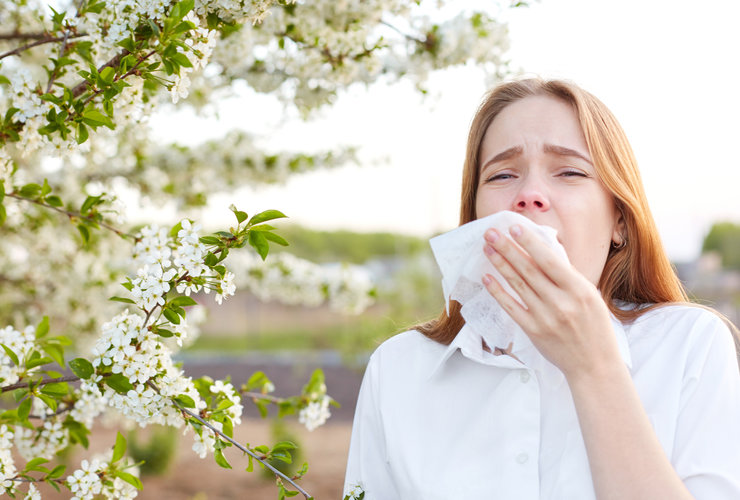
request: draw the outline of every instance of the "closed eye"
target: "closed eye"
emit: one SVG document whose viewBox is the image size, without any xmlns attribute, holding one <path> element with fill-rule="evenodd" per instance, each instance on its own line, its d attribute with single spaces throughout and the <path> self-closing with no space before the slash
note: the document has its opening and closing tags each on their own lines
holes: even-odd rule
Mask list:
<svg viewBox="0 0 740 500">
<path fill-rule="evenodd" d="M 581 171 L 575 170 L 567 170 L 569 171 L 565 171 L 558 175 L 568 177 L 578 176 L 583 177 L 588 177 L 588 175 Z"/>
<path fill-rule="evenodd" d="M 499 173 L 501 174 L 496 174 L 487 178 L 486 178 L 485 182 L 492 182 L 502 180 L 507 180 L 515 177 L 513 176 L 515 175 L 508 173 Z"/>
</svg>

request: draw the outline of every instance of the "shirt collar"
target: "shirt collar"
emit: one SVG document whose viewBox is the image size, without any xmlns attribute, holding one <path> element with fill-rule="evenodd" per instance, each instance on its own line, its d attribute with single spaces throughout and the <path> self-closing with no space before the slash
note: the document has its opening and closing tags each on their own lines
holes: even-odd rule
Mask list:
<svg viewBox="0 0 740 500">
<path fill-rule="evenodd" d="M 483 349 L 483 339 L 472 331 L 465 323 L 453 340 L 442 353 L 438 361 L 434 364 L 430 374 L 430 378 L 435 375 L 456 351 L 460 350 L 463 356 L 479 363 L 510 368 L 528 368 L 523 363 L 507 355 L 493 355 Z M 632 370 L 632 361 L 627 338 L 623 325 L 615 316 L 611 314 L 612 323 L 621 357 L 628 368 Z"/>
</svg>

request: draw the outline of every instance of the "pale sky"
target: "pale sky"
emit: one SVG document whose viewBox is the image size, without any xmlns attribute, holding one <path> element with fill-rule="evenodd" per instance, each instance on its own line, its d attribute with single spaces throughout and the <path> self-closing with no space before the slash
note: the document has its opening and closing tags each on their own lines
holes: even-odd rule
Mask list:
<svg viewBox="0 0 740 500">
<path fill-rule="evenodd" d="M 613 111 L 627 133 L 639 162 L 651 206 L 670 257 L 680 262 L 698 256 L 702 239 L 714 220 L 740 220 L 740 161 L 736 150 L 740 141 L 740 31 L 735 27 L 740 15 L 740 1 L 543 0 L 532 7 L 509 12 L 512 66 L 522 68 L 526 74 L 570 79 L 596 95 Z M 269 208 L 280 209 L 297 222 L 317 228 L 343 228 L 362 231 L 385 230 L 424 236 L 451 229 L 457 225 L 462 160 L 469 122 L 486 88 L 479 71 L 464 68 L 435 74 L 429 84 L 431 96 L 422 97 L 406 83 L 353 88 L 310 123 L 284 119 L 284 109 L 270 98 L 245 92 L 243 97 L 223 104 L 219 120 L 199 120 L 182 142 L 203 141 L 236 126 L 270 138 L 264 143 L 276 149 L 321 150 L 343 144 L 360 146 L 363 165 L 296 176 L 286 186 L 249 188 L 215 199 L 209 217 L 232 217 L 226 208 L 231 202 L 251 213 Z M 184 116 L 154 119 L 155 132 L 163 134 Z"/>
</svg>

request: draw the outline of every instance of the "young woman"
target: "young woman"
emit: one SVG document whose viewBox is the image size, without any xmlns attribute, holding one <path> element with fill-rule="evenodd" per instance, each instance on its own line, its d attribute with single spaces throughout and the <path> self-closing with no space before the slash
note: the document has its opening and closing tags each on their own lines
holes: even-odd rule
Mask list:
<svg viewBox="0 0 740 500">
<path fill-rule="evenodd" d="M 600 100 L 569 82 L 532 79 L 502 84 L 489 93 L 475 115 L 469 135 L 463 178 L 461 224 L 504 210 L 516 212 L 538 224 L 554 227 L 571 263 L 562 260 L 529 229 L 516 224 L 504 232 L 489 229 L 480 244 L 489 259 L 525 304 L 521 305 L 489 275 L 481 276 L 482 284 L 526 334 L 541 354 L 564 375 L 556 379 L 523 364 L 503 346 L 489 346 L 465 324 L 456 301 L 436 320 L 396 336 L 382 344 L 370 358 L 357 404 L 345 484 L 345 495 L 365 491 L 365 500 L 420 499 L 672 499 L 728 500 L 740 498 L 740 376 L 731 325 L 707 309 L 691 305 L 664 252 L 646 200 L 635 158 L 620 125 Z"/>
</svg>

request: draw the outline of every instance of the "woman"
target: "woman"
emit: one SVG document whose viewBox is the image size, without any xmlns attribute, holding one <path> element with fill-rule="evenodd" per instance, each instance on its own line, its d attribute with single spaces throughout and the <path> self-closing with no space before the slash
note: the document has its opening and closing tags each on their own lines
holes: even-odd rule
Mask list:
<svg viewBox="0 0 740 500">
<path fill-rule="evenodd" d="M 562 260 L 528 229 L 515 224 L 507 233 L 490 229 L 480 243 L 489 259 L 525 303 L 523 307 L 489 275 L 480 278 L 490 293 L 525 332 L 540 353 L 564 374 L 558 381 L 524 365 L 502 346 L 489 346 L 466 326 L 456 302 L 436 320 L 389 339 L 370 358 L 357 405 L 344 493 L 365 492 L 365 499 L 671 499 L 740 499 L 740 377 L 731 329 L 712 311 L 691 305 L 664 252 L 645 197 L 634 155 L 618 122 L 599 100 L 571 83 L 531 79 L 502 84 L 487 95 L 471 124 L 463 176 L 461 224 L 504 210 L 516 212 L 539 224 L 554 227 L 571 263 Z"/>
</svg>

